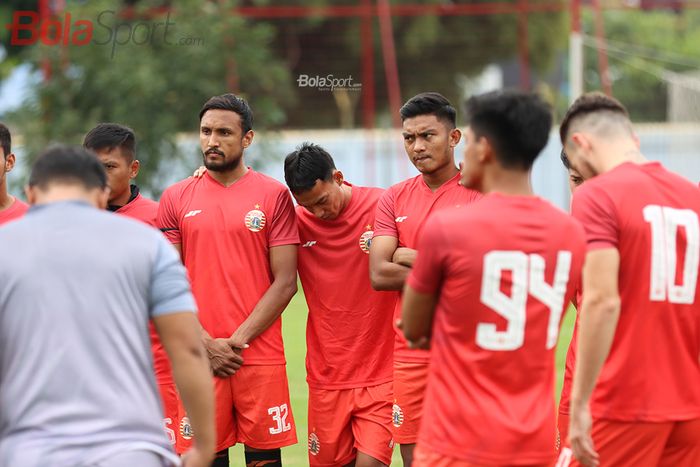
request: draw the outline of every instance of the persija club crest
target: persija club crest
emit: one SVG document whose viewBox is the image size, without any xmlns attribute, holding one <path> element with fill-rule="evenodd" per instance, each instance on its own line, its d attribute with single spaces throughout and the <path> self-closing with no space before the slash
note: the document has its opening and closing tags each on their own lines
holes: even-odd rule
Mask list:
<svg viewBox="0 0 700 467">
<path fill-rule="evenodd" d="M 266 222 L 266 217 L 263 211 L 259 210 L 260 206 L 256 204 L 254 209 L 248 212 L 245 217 L 244 221 L 246 226 L 250 231 L 254 232 L 258 232 L 263 230 L 265 226 Z"/>
<path fill-rule="evenodd" d="M 320 442 L 316 434 L 312 432 L 309 436 L 308 447 L 310 453 L 315 456 L 320 452 Z"/>
<path fill-rule="evenodd" d="M 404 419 L 404 415 L 402 411 L 402 410 L 398 404 L 393 404 L 392 411 L 392 422 L 395 427 L 400 427 L 403 423 Z"/>
<path fill-rule="evenodd" d="M 369 254 L 369 252 L 373 236 L 373 230 L 371 230 L 371 225 L 367 225 L 366 228 L 367 230 L 360 236 L 359 243 L 360 248 L 367 254 Z"/>
</svg>

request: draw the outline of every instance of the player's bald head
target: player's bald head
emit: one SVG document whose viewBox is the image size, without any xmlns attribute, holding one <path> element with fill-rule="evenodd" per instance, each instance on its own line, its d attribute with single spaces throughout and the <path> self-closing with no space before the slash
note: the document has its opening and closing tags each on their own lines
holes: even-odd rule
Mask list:
<svg viewBox="0 0 700 467">
<path fill-rule="evenodd" d="M 594 134 L 601 137 L 609 138 L 617 136 L 624 136 L 635 137 L 627 109 L 616 99 L 599 92 L 590 92 L 579 97 L 568 110 L 560 126 L 560 137 L 563 145 L 567 144 L 572 135 L 577 132 L 585 132 Z"/>
</svg>

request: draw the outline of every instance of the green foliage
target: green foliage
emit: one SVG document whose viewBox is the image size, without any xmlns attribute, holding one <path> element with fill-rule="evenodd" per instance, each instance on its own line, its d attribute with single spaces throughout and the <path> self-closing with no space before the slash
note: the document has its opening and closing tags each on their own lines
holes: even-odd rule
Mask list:
<svg viewBox="0 0 700 467">
<path fill-rule="evenodd" d="M 10 116 L 24 136 L 30 159 L 49 142 L 81 143 L 83 135 L 98 122 L 113 121 L 129 125 L 137 132 L 138 157 L 143 162 L 139 182 L 156 193 L 173 180 L 172 170 L 177 170 L 175 178 L 187 175 L 189 168 L 199 164 L 197 153 L 181 154 L 176 138 L 179 132 L 197 132 L 199 108 L 210 96 L 234 90 L 247 98 L 255 112 L 255 129 L 273 127 L 284 123 L 285 115 L 282 106 L 291 101 L 290 80 L 285 68 L 272 54 L 269 47 L 276 31 L 268 25 L 249 23 L 229 12 L 233 2 L 204 3 L 193 0 L 182 0 L 167 14 L 157 13 L 140 4 L 131 17 L 124 16 L 124 11 L 115 11 L 114 2 L 102 0 L 79 5 L 68 2 L 68 10 L 74 21 L 86 18 L 95 22 L 93 42 L 80 46 L 36 46 L 29 49 L 26 57 L 38 71 L 46 59 L 51 65 L 51 79 L 38 81 L 33 88 L 34 95 L 21 109 Z M 226 84 L 231 76 L 237 89 L 229 89 Z"/>
<path fill-rule="evenodd" d="M 700 11 L 686 10 L 679 14 L 668 11 L 621 11 L 609 12 L 604 15 L 605 34 L 610 50 L 609 54 L 610 73 L 613 84 L 613 94 L 624 103 L 635 121 L 666 121 L 667 101 L 667 86 L 662 77 L 664 70 L 682 72 L 700 69 Z M 587 47 L 585 85 L 587 90 L 600 89 L 601 85 L 598 70 L 598 56 L 595 47 Z M 584 29 L 588 35 L 594 36 L 593 17 L 589 14 L 584 17 Z"/>
</svg>

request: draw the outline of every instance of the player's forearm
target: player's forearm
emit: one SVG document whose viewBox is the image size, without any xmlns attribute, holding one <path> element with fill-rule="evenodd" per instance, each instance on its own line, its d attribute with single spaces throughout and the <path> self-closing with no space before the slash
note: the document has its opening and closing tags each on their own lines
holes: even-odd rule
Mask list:
<svg viewBox="0 0 700 467">
<path fill-rule="evenodd" d="M 428 342 L 431 334 L 434 311 L 437 300 L 435 294 L 426 294 L 417 292 L 407 285 L 404 290 L 402 302 L 402 316 L 401 320 L 403 334 L 410 343 Z"/>
<path fill-rule="evenodd" d="M 235 343 L 248 344 L 270 327 L 279 317 L 297 291 L 296 275 L 292 278 L 276 278 L 248 317 L 238 328 L 231 337 L 231 341 Z"/>
<path fill-rule="evenodd" d="M 383 291 L 402 290 L 406 280 L 410 272 L 410 268 L 402 265 L 387 261 L 383 261 L 376 267 L 370 268 L 370 276 L 371 284 L 374 290 Z"/>
<path fill-rule="evenodd" d="M 216 437 L 214 419 L 214 405 L 213 386 L 209 364 L 202 346 L 193 344 L 189 346 L 185 345 L 175 349 L 171 348 L 169 352 L 174 380 L 192 425 L 193 431 L 196 435 L 195 442 L 198 448 L 204 452 L 213 454 L 215 447 Z"/>
<path fill-rule="evenodd" d="M 609 354 L 614 337 L 620 312 L 620 296 L 597 296 L 591 294 L 587 297 L 584 291 L 584 299 L 581 307 L 582 311 L 579 320 L 577 359 L 574 376 L 571 399 L 572 408 L 588 404 L 600 372 Z"/>
</svg>

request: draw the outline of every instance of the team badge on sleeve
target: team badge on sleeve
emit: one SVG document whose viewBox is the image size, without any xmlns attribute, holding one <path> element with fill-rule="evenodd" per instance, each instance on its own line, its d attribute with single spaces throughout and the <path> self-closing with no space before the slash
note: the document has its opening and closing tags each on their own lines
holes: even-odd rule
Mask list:
<svg viewBox="0 0 700 467">
<path fill-rule="evenodd" d="M 244 222 L 246 226 L 250 231 L 254 232 L 258 232 L 264 229 L 266 222 L 266 217 L 263 211 L 259 210 L 260 206 L 256 204 L 254 209 L 250 211 L 246 214 Z"/>
<path fill-rule="evenodd" d="M 193 431 L 188 417 L 183 417 L 180 424 L 180 434 L 183 439 L 188 440 L 192 439 L 193 435 Z"/>
<path fill-rule="evenodd" d="M 398 428 L 399 427 L 403 424 L 404 419 L 404 415 L 402 411 L 402 410 L 398 404 L 393 404 L 392 411 L 392 422 L 394 426 Z"/>
<path fill-rule="evenodd" d="M 362 250 L 367 254 L 369 254 L 369 252 L 373 236 L 373 230 L 370 230 L 372 225 L 367 225 L 366 228 L 367 230 L 360 236 L 359 245 Z"/>
<path fill-rule="evenodd" d="M 316 434 L 312 432 L 309 436 L 308 447 L 310 453 L 315 456 L 320 452 L 320 442 L 317 435 Z"/>
</svg>

